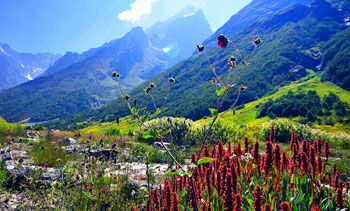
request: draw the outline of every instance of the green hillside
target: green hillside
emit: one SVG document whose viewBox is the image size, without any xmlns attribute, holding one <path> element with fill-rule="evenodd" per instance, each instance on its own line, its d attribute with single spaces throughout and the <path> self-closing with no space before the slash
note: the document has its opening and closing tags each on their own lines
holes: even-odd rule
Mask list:
<svg viewBox="0 0 350 211">
<path fill-rule="evenodd" d="M 268 94 L 272 94 L 282 87 L 307 75 L 306 69 L 315 69 L 321 63 L 320 58 L 314 55 L 322 53 L 323 47 L 334 35 L 347 28 L 338 10 L 325 1 L 317 1 L 310 6 L 297 5 L 262 21 L 256 23 L 235 35 L 232 39 L 241 51 L 244 57 L 247 58 L 253 47 L 252 41 L 259 35 L 264 42 L 257 51 L 249 67 L 237 83 L 250 86 L 241 96 L 238 105 L 254 101 Z M 210 82 L 214 75 L 210 71 L 205 58 L 202 54 L 196 54 L 189 59 L 181 62 L 172 68 L 144 83 L 129 93 L 132 100 L 136 98 L 141 102 L 145 101 L 144 107 L 151 111 L 154 109 L 151 101 L 143 94 L 143 89 L 148 86 L 150 81 L 157 84 L 157 88 L 152 91 L 158 105 L 167 108 L 163 115 L 174 116 L 178 115 L 195 120 L 211 115 L 207 108 L 214 106 L 216 101 L 215 88 Z M 61 127 L 66 129 L 68 125 L 79 130 L 79 126 L 75 124 L 84 120 L 101 121 L 109 118 L 113 119 L 117 116 L 125 116 L 129 114 L 128 110 L 123 101 L 119 99 L 99 109 L 74 115 L 49 124 L 48 127 Z M 217 47 L 208 51 L 209 57 L 219 75 L 223 75 L 228 68 L 227 59 L 234 53 L 232 48 L 221 49 Z M 228 109 L 238 90 L 230 92 L 222 110 Z M 176 83 L 170 89 L 166 80 L 170 77 L 176 78 Z M 164 99 L 168 95 L 166 106 Z M 237 74 L 236 69 L 233 74 Z"/>
<path fill-rule="evenodd" d="M 322 98 L 328 94 L 333 93 L 339 97 L 341 101 L 343 101 L 350 105 L 350 91 L 345 90 L 337 86 L 330 82 L 322 82 L 319 77 L 315 76 L 316 77 L 309 78 L 307 77 L 300 81 L 294 82 L 289 85 L 282 87 L 275 93 L 271 95 L 264 97 L 260 99 L 244 105 L 244 108 L 236 110 L 234 116 L 232 112 L 228 112 L 219 119 L 231 126 L 246 126 L 251 129 L 257 131 L 261 129 L 262 124 L 270 120 L 270 117 L 256 118 L 258 114 L 258 109 L 259 104 L 265 103 L 272 98 L 274 100 L 288 94 L 289 90 L 295 93 L 305 93 L 311 90 L 316 91 L 318 95 Z M 350 132 L 350 125 L 342 123 L 336 122 L 334 126 L 324 125 L 325 124 L 319 125 L 313 122 L 312 127 L 331 132 Z M 212 118 L 207 118 L 196 121 L 201 124 L 205 124 L 210 122 Z M 296 120 L 299 118 L 293 118 Z"/>
</svg>

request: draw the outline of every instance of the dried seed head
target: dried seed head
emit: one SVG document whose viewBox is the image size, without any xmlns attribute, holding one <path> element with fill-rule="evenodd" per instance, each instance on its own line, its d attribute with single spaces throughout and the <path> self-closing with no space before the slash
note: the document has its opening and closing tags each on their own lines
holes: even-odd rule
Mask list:
<svg viewBox="0 0 350 211">
<path fill-rule="evenodd" d="M 150 88 L 152 88 L 152 89 L 156 87 L 156 84 L 154 83 L 150 83 Z"/>
<path fill-rule="evenodd" d="M 45 146 L 41 146 L 40 148 L 41 150 L 45 150 Z"/>
<path fill-rule="evenodd" d="M 262 42 L 263 41 L 259 38 L 256 38 L 254 41 L 255 46 L 256 45 L 260 45 Z"/>
<path fill-rule="evenodd" d="M 150 93 L 151 89 L 150 87 L 146 87 L 144 90 L 145 94 L 146 95 Z"/>
<path fill-rule="evenodd" d="M 169 84 L 170 83 L 174 83 L 175 81 L 175 79 L 171 77 L 168 79 Z"/>
<path fill-rule="evenodd" d="M 113 77 L 118 78 L 120 77 L 120 74 L 115 72 L 113 72 L 112 75 Z"/>
<path fill-rule="evenodd" d="M 198 52 L 202 52 L 205 48 L 205 46 L 203 45 L 197 45 L 197 48 Z"/>
<path fill-rule="evenodd" d="M 126 93 L 123 97 L 123 99 L 127 100 L 127 102 L 130 98 L 131 97 L 127 94 Z"/>
</svg>

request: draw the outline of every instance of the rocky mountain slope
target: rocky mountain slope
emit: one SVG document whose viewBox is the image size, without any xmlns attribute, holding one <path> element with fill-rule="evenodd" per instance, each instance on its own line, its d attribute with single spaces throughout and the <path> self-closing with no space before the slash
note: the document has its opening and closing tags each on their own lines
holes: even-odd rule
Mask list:
<svg viewBox="0 0 350 211">
<path fill-rule="evenodd" d="M 32 80 L 37 77 L 49 68 L 56 60 L 60 58 L 60 55 L 56 55 L 48 53 L 39 53 L 35 54 L 27 53 L 20 53 L 12 49 L 9 45 L 0 42 L 0 91 L 6 89 L 10 88 L 22 83 Z"/>
</svg>

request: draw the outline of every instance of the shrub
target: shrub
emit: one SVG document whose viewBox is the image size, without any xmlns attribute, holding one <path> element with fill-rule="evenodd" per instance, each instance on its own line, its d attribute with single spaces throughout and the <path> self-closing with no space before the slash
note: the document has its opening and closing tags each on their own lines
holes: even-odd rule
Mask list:
<svg viewBox="0 0 350 211">
<path fill-rule="evenodd" d="M 186 140 L 188 135 L 190 131 L 194 126 L 194 124 L 192 120 L 187 119 L 183 118 L 169 117 L 161 117 L 163 118 L 159 118 L 151 120 L 145 123 L 145 126 L 142 126 L 141 129 L 136 132 L 137 136 L 137 140 L 150 143 L 156 142 L 156 138 L 144 139 L 141 134 L 147 131 L 156 131 L 161 130 L 162 132 L 169 131 L 164 137 L 163 140 L 170 143 L 170 142 L 177 145 L 181 145 L 186 144 Z"/>
<path fill-rule="evenodd" d="M 264 140 L 268 140 L 270 133 L 270 128 L 273 126 L 276 132 L 276 139 L 278 142 L 282 142 L 286 143 L 290 141 L 290 135 L 292 131 L 299 134 L 300 140 L 304 139 L 310 141 L 316 140 L 317 138 L 321 138 L 322 140 L 326 140 L 335 146 L 342 147 L 340 148 L 350 149 L 350 134 L 341 134 L 329 133 L 312 128 L 306 125 L 301 124 L 293 121 L 287 120 L 272 120 L 264 124 L 261 131 L 261 136 Z"/>
</svg>

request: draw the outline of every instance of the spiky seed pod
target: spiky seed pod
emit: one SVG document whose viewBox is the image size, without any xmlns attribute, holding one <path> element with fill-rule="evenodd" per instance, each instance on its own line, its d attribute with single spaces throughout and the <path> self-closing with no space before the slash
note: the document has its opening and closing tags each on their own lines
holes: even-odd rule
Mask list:
<svg viewBox="0 0 350 211">
<path fill-rule="evenodd" d="M 337 188 L 336 191 L 336 205 L 337 203 L 338 207 L 343 208 L 344 200 L 343 202 L 343 197 L 342 188 Z"/>
<path fill-rule="evenodd" d="M 118 115 L 116 118 L 117 125 L 118 124 L 120 124 L 120 119 Z"/>
<path fill-rule="evenodd" d="M 138 102 L 137 98 L 135 98 L 134 101 L 134 106 L 137 106 Z"/>
<path fill-rule="evenodd" d="M 286 203 L 285 201 L 280 204 L 281 211 L 287 211 L 292 210 L 287 202 Z"/>
<path fill-rule="evenodd" d="M 197 45 L 197 51 L 200 52 L 204 51 L 205 47 L 204 45 Z"/>
<path fill-rule="evenodd" d="M 47 148 L 45 146 L 41 146 L 40 148 L 41 150 L 45 150 Z"/>
<path fill-rule="evenodd" d="M 281 160 L 281 148 L 279 144 L 277 144 L 275 145 L 274 154 L 274 161 L 275 161 L 274 163 L 276 168 L 280 168 Z"/>
<path fill-rule="evenodd" d="M 253 211 L 262 211 L 262 207 L 263 199 L 261 187 L 258 184 L 255 188 L 253 195 L 253 198 L 254 202 L 253 206 L 255 210 Z"/>
<path fill-rule="evenodd" d="M 330 155 L 330 148 L 329 143 L 330 142 L 326 141 L 324 143 L 324 154 L 326 158 L 327 161 Z"/>
<path fill-rule="evenodd" d="M 268 175 L 271 169 L 273 160 L 273 147 L 271 141 L 267 141 L 266 144 L 265 154 L 264 161 L 264 166 L 265 174 Z"/>
</svg>

